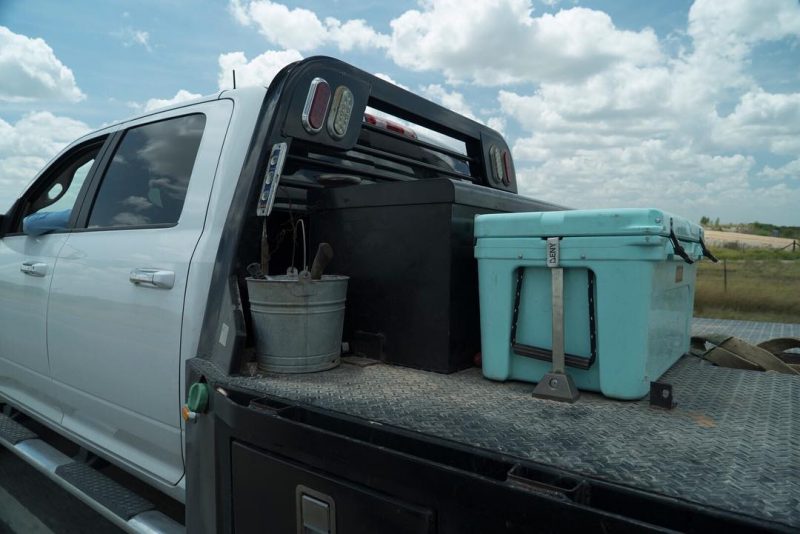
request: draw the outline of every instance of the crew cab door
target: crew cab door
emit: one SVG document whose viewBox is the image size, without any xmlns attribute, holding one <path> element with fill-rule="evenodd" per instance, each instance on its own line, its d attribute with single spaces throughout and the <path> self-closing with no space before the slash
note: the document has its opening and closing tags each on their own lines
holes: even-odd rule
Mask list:
<svg viewBox="0 0 800 534">
<path fill-rule="evenodd" d="M 202 232 L 214 177 L 233 103 L 223 99 L 160 113 L 125 125 L 110 150 L 109 162 L 93 183 L 76 224 L 59 255 L 51 289 L 47 325 L 47 338 L 53 380 L 63 407 L 63 426 L 94 444 L 133 471 L 170 485 L 179 482 L 183 472 L 179 387 L 181 330 L 183 313 L 203 313 L 203 310 L 183 310 L 186 282 L 194 249 Z"/>
<path fill-rule="evenodd" d="M 0 238 L 0 395 L 39 416 L 58 424 L 61 418 L 61 409 L 52 388 L 46 340 L 46 314 L 49 291 L 58 253 L 64 244 L 74 217 L 70 217 L 83 195 L 88 179 L 97 167 L 100 153 L 109 136 L 101 135 L 82 142 L 67 150 L 45 169 L 5 216 L 8 222 L 5 235 Z M 66 222 L 62 227 L 47 233 L 29 235 L 23 234 L 23 218 L 35 213 L 40 215 L 62 213 L 61 221 Z"/>
</svg>

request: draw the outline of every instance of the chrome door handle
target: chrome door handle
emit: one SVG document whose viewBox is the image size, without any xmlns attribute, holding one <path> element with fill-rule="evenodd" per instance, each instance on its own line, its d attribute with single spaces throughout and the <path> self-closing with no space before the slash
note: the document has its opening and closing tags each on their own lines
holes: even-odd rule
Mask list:
<svg viewBox="0 0 800 534">
<path fill-rule="evenodd" d="M 20 266 L 20 271 L 27 275 L 39 277 L 42 277 L 46 276 L 48 268 L 47 264 L 39 262 L 27 261 Z"/>
<path fill-rule="evenodd" d="M 131 271 L 129 279 L 132 284 L 139 285 L 145 285 L 158 288 L 169 289 L 174 286 L 175 274 L 173 271 L 145 268 L 136 268 Z"/>
</svg>

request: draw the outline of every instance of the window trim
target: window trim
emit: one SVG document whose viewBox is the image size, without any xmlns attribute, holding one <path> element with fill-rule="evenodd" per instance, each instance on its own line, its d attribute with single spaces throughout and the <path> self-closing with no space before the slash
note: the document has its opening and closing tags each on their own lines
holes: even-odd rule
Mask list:
<svg viewBox="0 0 800 534">
<path fill-rule="evenodd" d="M 206 135 L 206 126 L 208 119 L 208 115 L 205 111 L 188 109 L 186 113 L 168 116 L 153 120 L 137 123 L 114 133 L 112 142 L 107 145 L 102 168 L 92 176 L 92 181 L 82 202 L 79 212 L 75 218 L 74 224 L 69 231 L 75 233 L 80 233 L 100 231 L 110 231 L 170 228 L 178 226 L 181 217 L 183 213 L 183 204 L 181 208 L 181 213 L 177 221 L 173 223 L 158 223 L 145 225 L 89 227 L 88 225 L 92 210 L 97 200 L 98 194 L 114 156 L 129 131 L 137 128 L 194 115 L 202 115 L 204 119 L 203 130 L 198 147 L 198 151 L 195 155 L 195 162 L 202 146 L 203 140 Z M 190 180 L 195 171 L 193 163 Z"/>
<path fill-rule="evenodd" d="M 99 144 L 100 148 L 90 169 L 77 195 L 67 226 L 62 229 L 54 230 L 47 234 L 61 234 L 73 231 L 77 222 L 79 212 L 82 208 L 89 188 L 98 173 L 104 166 L 110 144 L 118 132 L 112 132 L 99 135 L 86 140 L 69 149 L 43 170 L 41 174 L 27 189 L 7 213 L 9 220 L 7 224 L 9 231 L 1 237 L 25 236 L 21 229 L 23 215 L 34 199 L 47 192 L 69 163 L 89 148 Z M 19 227 L 20 231 L 16 231 Z"/>
</svg>

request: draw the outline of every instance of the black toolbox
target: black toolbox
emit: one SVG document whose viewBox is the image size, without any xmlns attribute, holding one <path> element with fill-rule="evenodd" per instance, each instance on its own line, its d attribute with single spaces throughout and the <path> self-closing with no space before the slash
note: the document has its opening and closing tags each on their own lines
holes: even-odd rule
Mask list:
<svg viewBox="0 0 800 534">
<path fill-rule="evenodd" d="M 480 351 L 480 335 L 477 264 L 473 256 L 473 223 L 475 214 L 529 211 L 552 211 L 563 207 L 446 177 L 397 183 L 375 184 L 321 189 L 309 193 L 310 243 L 329 242 L 336 253 L 327 271 L 350 276 L 345 323 L 344 338 L 359 355 L 409 367 L 448 373 L 471 366 L 476 353 Z"/>
</svg>

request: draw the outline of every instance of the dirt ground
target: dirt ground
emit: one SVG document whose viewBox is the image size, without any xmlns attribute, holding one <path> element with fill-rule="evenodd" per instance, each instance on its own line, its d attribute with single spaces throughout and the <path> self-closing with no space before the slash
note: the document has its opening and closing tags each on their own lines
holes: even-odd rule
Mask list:
<svg viewBox="0 0 800 534">
<path fill-rule="evenodd" d="M 733 242 L 737 242 L 746 247 L 761 248 L 782 248 L 792 244 L 792 239 L 754 235 L 732 232 L 707 230 L 705 233 L 705 241 L 710 246 L 722 247 L 726 243 Z"/>
</svg>

